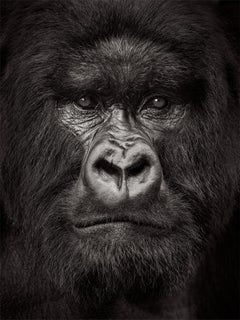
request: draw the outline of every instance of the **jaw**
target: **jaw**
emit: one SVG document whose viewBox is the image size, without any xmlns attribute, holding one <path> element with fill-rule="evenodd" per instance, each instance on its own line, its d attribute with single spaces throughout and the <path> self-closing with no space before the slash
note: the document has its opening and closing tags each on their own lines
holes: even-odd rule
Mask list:
<svg viewBox="0 0 240 320">
<path fill-rule="evenodd" d="M 146 300 L 150 297 L 157 299 L 166 296 L 171 292 L 181 288 L 193 272 L 194 264 L 193 257 L 196 244 L 193 234 L 191 239 L 187 239 L 188 230 L 185 226 L 185 232 L 175 231 L 169 232 L 150 226 L 138 226 L 134 224 L 123 222 L 96 225 L 76 230 L 76 227 L 69 232 L 65 231 L 63 236 L 58 233 L 51 232 L 52 236 L 46 243 L 49 254 L 45 258 L 47 269 L 56 286 L 74 296 L 82 304 L 87 306 L 93 304 L 99 306 L 122 295 L 129 301 L 135 296 L 137 301 Z M 64 242 L 59 243 L 59 239 L 63 239 Z"/>
<path fill-rule="evenodd" d="M 198 229 L 194 222 L 192 210 L 176 194 L 169 203 L 167 196 L 144 203 L 139 204 L 125 203 L 125 205 L 108 208 L 98 203 L 92 198 L 83 199 L 75 198 L 75 202 L 67 197 L 70 191 L 53 204 L 48 219 L 38 223 L 41 228 L 36 235 L 36 241 L 44 238 L 44 247 L 40 244 L 44 267 L 56 288 L 71 295 L 83 305 L 89 306 L 93 303 L 98 306 L 123 295 L 129 302 L 137 292 L 137 300 L 147 300 L 151 295 L 155 299 L 162 298 L 184 286 L 193 273 L 196 266 L 198 252 L 201 245 L 201 237 Z M 65 203 L 72 203 L 65 211 Z M 39 217 L 45 217 L 39 213 Z"/>
</svg>

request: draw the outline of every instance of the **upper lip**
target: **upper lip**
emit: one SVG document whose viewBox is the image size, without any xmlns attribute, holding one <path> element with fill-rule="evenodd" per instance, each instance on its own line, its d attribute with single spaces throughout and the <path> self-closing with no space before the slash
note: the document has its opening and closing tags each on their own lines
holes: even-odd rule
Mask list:
<svg viewBox="0 0 240 320">
<path fill-rule="evenodd" d="M 125 222 L 133 224 L 140 226 L 145 226 L 157 228 L 161 228 L 160 227 L 156 222 L 142 219 L 140 219 L 137 217 L 124 216 L 122 217 L 101 217 L 89 219 L 83 219 L 75 223 L 75 227 L 80 228 L 85 228 L 97 225 L 112 223 L 118 223 Z"/>
</svg>

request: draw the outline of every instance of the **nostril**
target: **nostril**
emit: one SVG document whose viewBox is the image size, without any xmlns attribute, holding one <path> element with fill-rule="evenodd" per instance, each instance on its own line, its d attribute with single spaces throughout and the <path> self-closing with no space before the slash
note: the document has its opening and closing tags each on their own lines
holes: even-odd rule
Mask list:
<svg viewBox="0 0 240 320">
<path fill-rule="evenodd" d="M 110 176 L 120 176 L 121 174 L 121 169 L 119 168 L 111 162 L 108 161 L 102 158 L 102 159 L 97 160 L 94 166 L 100 174 L 106 173 Z"/>
<path fill-rule="evenodd" d="M 150 164 L 148 160 L 145 158 L 141 158 L 129 167 L 126 170 L 127 176 L 131 176 L 132 177 L 137 176 L 144 172 L 148 169 L 150 168 Z"/>
</svg>

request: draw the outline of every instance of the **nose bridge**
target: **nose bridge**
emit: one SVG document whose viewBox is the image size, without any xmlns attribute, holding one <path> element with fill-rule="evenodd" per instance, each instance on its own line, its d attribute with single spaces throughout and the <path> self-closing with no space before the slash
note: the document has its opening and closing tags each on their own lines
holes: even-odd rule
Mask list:
<svg viewBox="0 0 240 320">
<path fill-rule="evenodd" d="M 121 104 L 115 104 L 111 107 L 112 111 L 110 121 L 112 125 L 113 126 L 118 130 L 123 132 L 128 131 L 128 132 L 133 130 L 134 128 L 134 122 L 131 115 L 130 111 Z"/>
<path fill-rule="evenodd" d="M 140 131 L 137 125 L 136 121 L 131 114 L 130 110 L 129 110 L 121 104 L 114 104 L 111 108 L 111 115 L 108 120 L 104 127 L 98 133 L 94 142 L 92 146 L 95 149 L 102 149 L 102 157 L 107 159 L 111 163 L 117 165 L 123 169 L 126 167 L 128 162 L 132 162 L 134 157 L 138 159 L 138 155 L 142 152 L 146 152 L 146 150 L 150 149 L 152 144 L 148 136 L 145 132 Z"/>
<path fill-rule="evenodd" d="M 131 113 L 121 104 L 116 104 L 112 106 L 112 112 L 110 122 L 110 128 L 108 128 L 108 140 L 110 144 L 120 148 L 126 151 L 128 149 L 134 146 L 134 145 L 139 138 L 140 136 L 136 128 L 136 125 L 134 119 L 132 119 Z"/>
<path fill-rule="evenodd" d="M 119 146 L 120 147 L 126 149 L 130 148 L 140 141 L 153 146 L 154 142 L 153 137 L 150 136 L 146 127 L 146 131 L 140 130 L 138 125 L 138 121 L 133 115 L 129 109 L 125 107 L 121 104 L 114 104 L 112 107 L 112 111 L 111 116 L 109 120 L 109 126 L 106 126 L 106 131 L 108 138 L 109 142 Z"/>
</svg>

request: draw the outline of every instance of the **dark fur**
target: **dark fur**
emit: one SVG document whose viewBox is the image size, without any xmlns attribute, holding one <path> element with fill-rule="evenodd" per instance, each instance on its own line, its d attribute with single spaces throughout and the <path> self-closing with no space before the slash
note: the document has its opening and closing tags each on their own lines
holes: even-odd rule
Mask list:
<svg viewBox="0 0 240 320">
<path fill-rule="evenodd" d="M 120 318 L 239 318 L 239 195 L 240 173 L 240 122 L 238 65 L 233 46 L 228 40 L 212 5 L 207 3 L 160 1 L 126 1 L 38 0 L 30 1 L 5 2 L 3 9 L 3 19 L 0 127 L 1 245 L 1 312 L 3 318 L 33 319 L 101 317 Z M 167 189 L 158 200 L 150 197 L 137 204 L 126 203 L 123 207 L 108 209 L 91 196 L 79 200 L 76 186 L 85 150 L 83 144 L 58 121 L 62 110 L 58 108 L 67 98 L 75 99 L 78 90 L 87 91 L 90 87 L 110 97 L 134 105 L 140 94 L 160 84 L 162 89 L 175 103 L 185 105 L 187 114 L 176 130 L 159 123 L 159 132 L 154 134 L 155 147 L 162 166 Z M 79 218 L 86 219 L 99 216 L 130 215 L 136 223 L 140 218 L 159 227 L 158 231 L 140 233 L 135 229 L 123 237 L 106 232 L 79 238 L 72 230 L 71 222 Z M 121 79 L 117 62 L 106 61 L 100 42 L 117 37 L 124 39 L 136 49 L 131 61 L 134 71 L 126 82 Z M 79 84 L 80 88 L 69 77 L 68 68 L 90 74 L 95 65 L 103 69 L 99 79 Z M 149 48 L 146 54 L 145 42 Z"/>
</svg>

